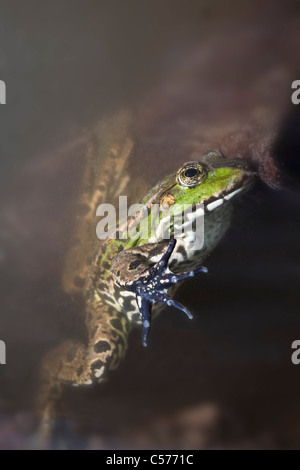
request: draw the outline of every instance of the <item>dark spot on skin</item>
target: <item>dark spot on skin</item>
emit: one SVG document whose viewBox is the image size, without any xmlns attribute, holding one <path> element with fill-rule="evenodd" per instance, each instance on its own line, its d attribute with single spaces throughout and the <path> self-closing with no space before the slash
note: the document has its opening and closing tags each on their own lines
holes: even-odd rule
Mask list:
<svg viewBox="0 0 300 470">
<path fill-rule="evenodd" d="M 80 366 L 77 371 L 77 375 L 80 376 L 82 375 L 83 371 L 83 366 Z"/>
<path fill-rule="evenodd" d="M 131 272 L 131 270 L 135 270 L 140 264 L 140 261 L 138 260 L 134 260 L 136 261 L 131 262 L 128 268 Z"/>
<path fill-rule="evenodd" d="M 109 270 L 110 268 L 110 264 L 109 263 L 105 261 L 104 263 L 103 261 L 103 267 L 105 270 Z"/>
<path fill-rule="evenodd" d="M 95 361 L 93 364 L 92 362 L 91 369 L 93 371 L 99 369 L 104 366 L 105 366 L 105 363 L 103 361 L 99 360 Z"/>
<path fill-rule="evenodd" d="M 136 313 L 132 315 L 132 322 L 137 323 L 141 320 L 141 315 L 137 313 Z"/>
<path fill-rule="evenodd" d="M 118 270 L 116 274 L 118 278 L 120 275 L 120 270 Z"/>
<path fill-rule="evenodd" d="M 177 248 L 177 252 L 179 252 L 183 257 L 185 259 L 187 258 L 186 251 L 184 247 L 185 246 L 179 245 L 178 250 Z"/>
<path fill-rule="evenodd" d="M 103 185 L 99 184 L 97 187 L 97 189 L 101 190 L 99 191 L 104 191 L 106 189 L 105 185 Z"/>
<path fill-rule="evenodd" d="M 132 301 L 132 297 L 130 296 L 126 296 L 128 297 L 123 298 L 123 310 L 128 313 L 135 309 L 131 302 Z"/>
<path fill-rule="evenodd" d="M 85 282 L 86 281 L 82 278 L 78 276 L 76 276 L 73 281 L 75 286 L 78 287 L 83 287 Z"/>
<path fill-rule="evenodd" d="M 159 254 L 160 250 L 156 247 L 155 247 L 149 251 L 149 256 L 151 257 L 156 255 Z"/>
<path fill-rule="evenodd" d="M 157 244 L 153 244 L 155 245 L 154 248 L 151 248 L 148 253 L 150 257 L 158 255 L 162 255 L 163 254 L 165 249 L 167 249 L 168 245 L 168 243 L 166 242 L 161 242 Z"/>
<path fill-rule="evenodd" d="M 102 340 L 98 342 L 97 342 L 94 347 L 94 350 L 96 353 L 100 353 L 105 352 L 111 349 L 111 345 L 106 341 Z"/>
<path fill-rule="evenodd" d="M 114 328 L 119 330 L 122 331 L 123 327 L 122 328 L 122 324 L 120 320 L 116 318 L 115 318 L 111 320 L 110 321 L 110 322 L 113 327 Z"/>
</svg>

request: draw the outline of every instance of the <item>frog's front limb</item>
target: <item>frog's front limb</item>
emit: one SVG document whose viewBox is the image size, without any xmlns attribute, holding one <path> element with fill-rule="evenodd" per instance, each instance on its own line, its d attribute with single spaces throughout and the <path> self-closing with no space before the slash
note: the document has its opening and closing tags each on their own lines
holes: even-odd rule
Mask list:
<svg viewBox="0 0 300 470">
<path fill-rule="evenodd" d="M 126 250 L 117 255 L 112 262 L 111 269 L 115 282 L 119 286 L 135 293 L 137 302 L 142 318 L 142 324 L 143 328 L 142 335 L 142 340 L 143 346 L 147 346 L 147 339 L 149 334 L 151 319 L 151 308 L 155 303 L 160 302 L 181 310 L 191 319 L 192 316 L 188 309 L 178 302 L 170 298 L 167 293 L 168 288 L 181 281 L 194 276 L 200 273 L 206 273 L 208 269 L 202 266 L 196 269 L 179 274 L 175 274 L 170 271 L 168 267 L 169 260 L 174 250 L 176 243 L 176 239 L 171 239 L 165 252 L 159 261 L 154 264 L 149 263 L 149 252 L 148 247 L 151 251 L 151 244 L 144 245 L 140 247 Z"/>
<path fill-rule="evenodd" d="M 65 387 L 69 385 L 77 386 L 84 385 L 90 385 L 94 383 L 103 381 L 113 370 L 117 368 L 127 349 L 127 339 L 131 326 L 127 317 L 109 306 L 96 299 L 91 295 L 87 303 L 87 311 L 86 320 L 89 336 L 85 345 L 83 342 L 67 340 L 48 353 L 42 364 L 40 388 L 38 395 L 38 407 L 43 419 L 45 431 L 54 417 L 57 403 Z"/>
</svg>

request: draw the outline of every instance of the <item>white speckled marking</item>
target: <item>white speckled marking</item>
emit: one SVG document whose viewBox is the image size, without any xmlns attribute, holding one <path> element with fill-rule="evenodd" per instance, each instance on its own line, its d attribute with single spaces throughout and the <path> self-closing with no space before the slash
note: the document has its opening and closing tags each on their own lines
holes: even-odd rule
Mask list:
<svg viewBox="0 0 300 470">
<path fill-rule="evenodd" d="M 222 198 L 219 199 L 207 205 L 207 210 L 210 211 L 211 211 L 223 204 L 223 202 L 224 202 Z"/>
<path fill-rule="evenodd" d="M 240 188 L 236 190 L 224 197 L 224 198 L 226 201 L 231 199 L 233 197 L 239 193 L 244 189 L 242 188 Z"/>
<path fill-rule="evenodd" d="M 87 380 L 89 381 L 84 382 L 84 385 L 91 385 L 92 384 L 92 380 Z"/>
<path fill-rule="evenodd" d="M 105 368 L 103 365 L 100 369 L 96 370 L 95 371 L 95 377 L 99 378 L 103 373 Z"/>
</svg>

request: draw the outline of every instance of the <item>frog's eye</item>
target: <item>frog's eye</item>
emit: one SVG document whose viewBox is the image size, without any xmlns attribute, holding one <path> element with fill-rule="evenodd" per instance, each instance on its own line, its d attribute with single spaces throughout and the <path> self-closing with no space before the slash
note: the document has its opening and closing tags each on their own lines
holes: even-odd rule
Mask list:
<svg viewBox="0 0 300 470">
<path fill-rule="evenodd" d="M 197 162 L 191 162 L 186 164 L 177 172 L 177 181 L 181 186 L 186 187 L 193 187 L 198 185 L 205 179 L 207 174 L 206 170 L 203 165 L 202 165 Z"/>
</svg>

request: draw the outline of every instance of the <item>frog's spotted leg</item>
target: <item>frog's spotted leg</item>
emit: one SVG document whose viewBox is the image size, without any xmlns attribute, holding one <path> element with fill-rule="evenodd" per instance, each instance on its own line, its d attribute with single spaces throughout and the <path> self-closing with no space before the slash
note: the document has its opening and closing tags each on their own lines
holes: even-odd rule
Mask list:
<svg viewBox="0 0 300 470">
<path fill-rule="evenodd" d="M 151 308 L 155 303 L 160 302 L 181 310 L 191 319 L 192 316 L 188 309 L 178 302 L 170 298 L 167 293 L 168 288 L 177 283 L 200 273 L 207 273 L 207 268 L 202 267 L 179 274 L 172 273 L 168 268 L 168 263 L 176 244 L 176 239 L 171 239 L 168 248 L 160 260 L 152 266 L 149 266 L 148 260 L 143 255 L 138 253 L 138 248 L 126 250 L 119 255 L 113 260 L 111 268 L 115 281 L 119 286 L 135 293 L 139 309 L 142 316 L 142 326 L 143 324 L 142 338 L 143 346 L 147 346 L 147 339 L 149 334 L 151 319 Z M 124 277 L 121 269 L 126 270 L 127 276 Z M 141 254 L 146 249 L 144 244 Z M 128 272 L 132 273 L 130 278 L 128 278 Z"/>
<path fill-rule="evenodd" d="M 39 390 L 38 395 L 38 407 L 42 422 L 41 431 L 46 438 L 53 433 L 54 419 L 57 415 L 57 406 L 63 391 L 67 385 L 79 386 L 102 382 L 117 368 L 127 349 L 127 339 L 132 326 L 127 317 L 119 314 L 116 310 L 100 301 L 91 295 L 87 302 L 87 329 L 89 336 L 86 342 L 67 340 L 48 353 L 42 364 Z"/>
</svg>

